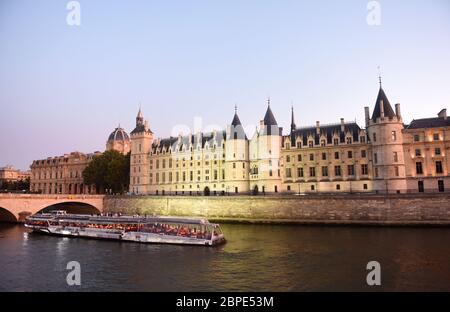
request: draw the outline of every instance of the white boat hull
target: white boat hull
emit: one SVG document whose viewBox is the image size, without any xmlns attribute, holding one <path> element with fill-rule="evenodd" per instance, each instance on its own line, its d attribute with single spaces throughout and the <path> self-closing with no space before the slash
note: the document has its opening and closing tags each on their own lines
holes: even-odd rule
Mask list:
<svg viewBox="0 0 450 312">
<path fill-rule="evenodd" d="M 29 228 L 32 228 L 34 231 L 52 235 L 71 237 L 80 237 L 100 239 L 122 240 L 123 241 L 144 243 L 165 244 L 197 245 L 202 246 L 212 246 L 225 242 L 223 235 L 216 236 L 214 239 L 200 239 L 173 235 L 159 234 L 155 233 L 137 232 L 110 231 L 72 227 L 51 226 L 45 227 L 37 227 L 25 225 Z"/>
</svg>

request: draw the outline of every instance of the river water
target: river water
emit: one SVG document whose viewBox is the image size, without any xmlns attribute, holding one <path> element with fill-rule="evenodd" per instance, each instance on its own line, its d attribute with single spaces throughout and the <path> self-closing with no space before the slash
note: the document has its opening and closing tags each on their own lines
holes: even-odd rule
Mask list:
<svg viewBox="0 0 450 312">
<path fill-rule="evenodd" d="M 156 245 L 46 236 L 41 234 L 31 233 L 21 225 L 0 224 L 0 291 L 314 291 L 450 291 L 450 228 L 396 228 L 259 225 L 223 224 L 222 228 L 228 241 L 225 245 L 213 248 L 184 246 Z M 381 286 L 368 286 L 366 282 L 367 263 L 374 260 L 381 264 Z M 66 277 L 69 272 L 66 268 L 68 261 L 79 261 L 81 268 L 81 286 L 67 286 Z"/>
</svg>

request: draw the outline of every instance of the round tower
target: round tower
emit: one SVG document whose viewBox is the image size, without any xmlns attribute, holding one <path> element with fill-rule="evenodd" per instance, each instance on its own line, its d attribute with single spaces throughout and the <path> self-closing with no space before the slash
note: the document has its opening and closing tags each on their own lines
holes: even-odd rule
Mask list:
<svg viewBox="0 0 450 312">
<path fill-rule="evenodd" d="M 280 154 L 282 142 L 282 128 L 279 127 L 270 107 L 270 99 L 268 99 L 268 106 L 264 118 L 260 123 L 260 127 L 258 135 L 256 139 L 257 141 L 256 146 L 258 157 L 257 155 L 256 165 L 258 169 L 258 178 L 254 185 L 251 186 L 253 190 L 259 189 L 257 190 L 267 193 L 276 193 L 281 191 L 281 173 Z"/>
<path fill-rule="evenodd" d="M 235 113 L 231 125 L 227 126 L 225 147 L 226 175 L 226 188 L 229 193 L 241 193 L 249 191 L 249 183 L 248 185 L 249 173 L 248 141 L 243 127 L 237 113 L 237 107 L 235 107 Z"/>
<path fill-rule="evenodd" d="M 381 193 L 395 193 L 406 192 L 405 165 L 403 147 L 403 132 L 404 127 L 402 117 L 400 111 L 400 104 L 397 104 L 394 111 L 382 87 L 380 77 L 380 86 L 372 117 L 370 117 L 369 108 L 365 107 L 365 115 L 367 131 L 372 149 L 372 157 L 374 186 L 374 190 Z"/>
</svg>

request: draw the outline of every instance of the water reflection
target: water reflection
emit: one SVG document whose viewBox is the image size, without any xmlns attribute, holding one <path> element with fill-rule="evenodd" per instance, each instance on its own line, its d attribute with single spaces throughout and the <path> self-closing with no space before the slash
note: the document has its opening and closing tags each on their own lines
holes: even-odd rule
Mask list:
<svg viewBox="0 0 450 312">
<path fill-rule="evenodd" d="M 65 282 L 67 261 L 80 261 L 82 272 L 82 286 L 76 290 L 91 291 L 291 291 L 328 291 L 333 290 L 356 291 L 372 291 L 366 284 L 366 263 L 372 260 L 380 261 L 382 268 L 382 286 L 376 290 L 450 290 L 450 244 L 443 244 L 450 235 L 450 229 L 389 228 L 314 227 L 254 225 L 226 225 L 221 226 L 228 240 L 227 244 L 212 248 L 189 246 L 156 245 L 56 237 L 27 232 L 22 226 L 0 226 L 0 290 L 34 290 L 49 291 L 61 290 L 74 291 Z"/>
</svg>

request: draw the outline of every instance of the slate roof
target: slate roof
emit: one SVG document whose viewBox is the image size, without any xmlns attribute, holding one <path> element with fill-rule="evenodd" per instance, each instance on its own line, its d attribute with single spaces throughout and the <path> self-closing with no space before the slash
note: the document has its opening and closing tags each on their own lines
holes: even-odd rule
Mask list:
<svg viewBox="0 0 450 312">
<path fill-rule="evenodd" d="M 372 120 L 376 120 L 376 119 L 381 117 L 381 103 L 383 103 L 384 112 L 384 116 L 388 118 L 391 118 L 395 116 L 395 113 L 383 89 L 380 87 L 379 91 L 375 105 L 372 117 Z"/>
<path fill-rule="evenodd" d="M 117 127 L 110 135 L 108 138 L 108 141 L 127 141 L 129 140 L 129 136 L 128 135 L 123 128 Z"/>
<path fill-rule="evenodd" d="M 338 134 L 341 143 L 345 142 L 346 133 L 349 132 L 352 134 L 352 138 L 353 142 L 359 142 L 359 136 L 361 129 L 358 124 L 354 122 L 344 123 L 344 132 L 341 131 L 341 124 L 339 123 L 321 126 L 320 127 L 320 134 L 318 134 L 315 126 L 300 128 L 298 128 L 290 134 L 291 139 L 291 143 L 294 147 L 297 137 L 301 137 L 303 147 L 308 145 L 308 137 L 311 135 L 314 139 L 314 144 L 319 146 L 320 140 L 322 135 L 325 135 L 327 140 L 327 144 L 333 144 L 333 136 L 335 133 Z"/>
<path fill-rule="evenodd" d="M 231 125 L 237 127 L 235 126 L 242 125 L 240 120 L 237 114 L 238 113 L 235 113 L 232 121 Z"/>
<path fill-rule="evenodd" d="M 269 105 L 265 114 L 264 121 L 264 125 L 269 126 L 276 126 L 277 124 L 277 123 L 272 111 L 271 110 L 270 105 Z"/>
<path fill-rule="evenodd" d="M 212 147 L 214 143 L 218 146 L 222 146 L 222 142 L 226 140 L 226 135 L 225 131 L 217 131 L 215 141 L 214 140 L 214 132 L 192 134 L 180 137 L 173 137 L 162 139 L 159 142 L 155 141 L 152 145 L 152 153 L 161 152 L 164 148 L 167 152 L 170 146 L 172 147 L 172 151 L 182 151 L 183 146 L 190 147 L 192 141 L 192 145 L 195 149 L 200 143 L 201 148 L 204 148 L 207 142 Z"/>
<path fill-rule="evenodd" d="M 428 118 L 413 120 L 410 124 L 405 127 L 407 129 L 412 129 L 429 128 L 446 127 L 450 127 L 450 119 L 448 118 L 444 119 L 443 117 L 437 117 L 433 118 Z"/>
<path fill-rule="evenodd" d="M 145 125 L 143 124 L 139 124 L 139 126 L 138 124 L 132 132 L 131 130 L 131 134 L 140 133 L 145 131 Z M 147 129 L 147 132 L 152 133 L 154 133 L 149 129 Z"/>
</svg>

